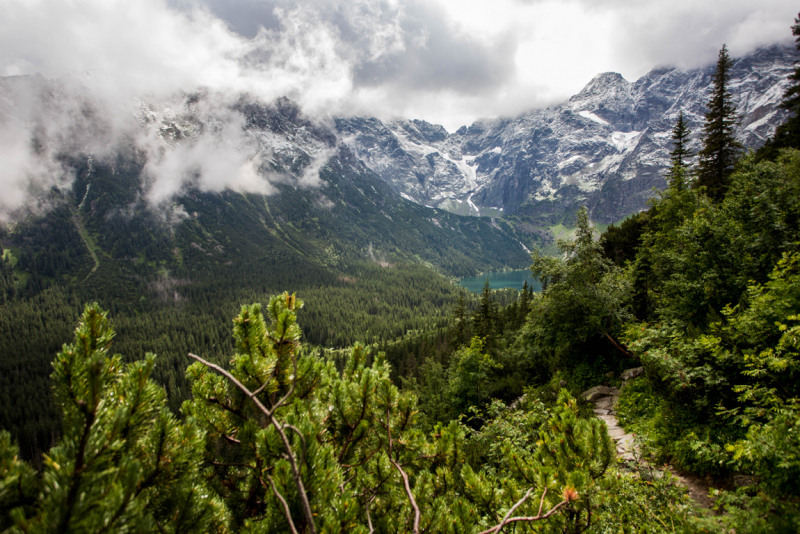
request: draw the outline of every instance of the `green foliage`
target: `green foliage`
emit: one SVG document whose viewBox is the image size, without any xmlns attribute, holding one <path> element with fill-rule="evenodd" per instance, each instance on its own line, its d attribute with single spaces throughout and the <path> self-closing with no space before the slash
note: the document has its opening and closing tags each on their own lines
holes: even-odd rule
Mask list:
<svg viewBox="0 0 800 534">
<path fill-rule="evenodd" d="M 694 530 L 752 532 L 797 532 L 799 517 L 800 442 L 797 437 L 800 358 L 798 343 L 800 308 L 800 274 L 798 270 L 800 153 L 779 147 L 792 146 L 794 123 L 786 123 L 765 150 L 742 159 L 732 171 L 737 147 L 731 140 L 735 112 L 725 91 L 726 73 L 730 61 L 723 46 L 707 118 L 697 184 L 705 187 L 710 199 L 695 189 L 686 191 L 680 168 L 667 189 L 654 200 L 650 218 L 627 274 L 634 280 L 635 296 L 647 305 L 625 328 L 624 341 L 646 370 L 646 378 L 627 384 L 616 407 L 621 423 L 641 436 L 645 452 L 693 472 L 713 475 L 730 487 L 745 474 L 747 486 L 734 491 L 718 491 L 716 503 L 721 515 L 690 519 Z"/>
<path fill-rule="evenodd" d="M 685 491 L 668 471 L 656 472 L 650 468 L 644 468 L 636 472 L 617 472 L 615 478 L 614 492 L 604 503 L 595 527 L 597 532 L 647 533 L 676 532 L 703 532 L 696 527 L 697 511 L 693 508 Z"/>
<path fill-rule="evenodd" d="M 636 431 L 636 427 L 642 423 L 653 418 L 660 404 L 660 400 L 650 385 L 649 381 L 645 378 L 637 378 L 627 382 L 621 392 L 615 407 L 615 411 L 619 421 L 626 429 Z"/>
<path fill-rule="evenodd" d="M 709 411 L 701 411 L 694 407 L 662 396 L 663 389 L 652 385 L 647 379 L 637 379 L 627 384 L 620 396 L 616 409 L 621 424 L 629 431 L 635 432 L 639 437 L 643 456 L 652 456 L 657 463 L 671 462 L 683 470 L 702 474 L 727 475 L 732 467 L 725 449 L 726 444 L 741 437 L 741 432 L 722 421 L 708 420 Z"/>
<path fill-rule="evenodd" d="M 717 514 L 695 518 L 690 524 L 695 532 L 728 532 L 732 531 L 756 534 L 792 534 L 797 532 L 800 527 L 800 515 L 795 502 L 772 498 L 769 494 L 761 493 L 758 488 L 748 486 L 732 491 L 716 491 L 715 512 Z"/>
<path fill-rule="evenodd" d="M 481 337 L 487 345 L 494 346 L 495 339 L 499 333 L 500 325 L 499 320 L 497 306 L 493 298 L 487 277 L 480 295 L 480 302 L 473 318 L 473 328 L 477 336 Z"/>
<path fill-rule="evenodd" d="M 617 497 L 619 482 L 612 469 L 614 449 L 601 420 L 585 417 L 576 400 L 565 391 L 546 403 L 531 392 L 510 410 L 496 400 L 470 421 L 435 424 L 429 434 L 419 425 L 416 397 L 393 386 L 384 357 L 356 344 L 341 367 L 301 347 L 297 313 L 304 304 L 292 294 L 273 297 L 265 308 L 245 305 L 234 322 L 235 353 L 228 370 L 199 358 L 188 370 L 194 397 L 182 406 L 186 419 L 181 423 L 167 411 L 165 393 L 149 379 L 155 360 L 152 356 L 128 365 L 107 353 L 114 336 L 104 312 L 87 306 L 72 345 L 66 345 L 54 363 L 54 378 L 64 419 L 64 434 L 59 444 L 46 455 L 41 477 L 20 460 L 7 432 L 0 434 L 0 503 L 5 529 L 33 532 L 57 530 L 87 532 L 124 531 L 370 532 L 493 532 L 506 523 L 546 532 L 574 532 L 617 523 L 620 510 L 633 515 Z M 451 369 L 463 380 L 481 379 L 492 366 L 477 338 L 454 356 Z M 678 517 L 673 499 L 647 503 L 655 518 Z"/>
<path fill-rule="evenodd" d="M 783 252 L 790 249 L 798 231 L 799 212 L 796 197 L 799 181 L 800 160 L 796 151 L 786 151 L 777 162 L 754 163 L 750 158 L 740 162 L 741 170 L 731 176 L 728 194 L 722 202 L 712 203 L 694 191 L 668 189 L 656 199 L 648 228 L 643 239 L 644 247 L 636 261 L 647 261 L 649 296 L 663 319 L 677 318 L 694 325 L 706 325 L 725 305 L 738 303 L 750 280 L 765 281 Z"/>
<path fill-rule="evenodd" d="M 774 160 L 778 155 L 781 149 L 789 148 L 800 149 L 800 67 L 795 66 L 794 72 L 789 76 L 790 83 L 785 92 L 782 107 L 791 113 L 790 117 L 783 123 L 778 126 L 774 135 L 756 152 L 755 157 L 757 161 L 768 160 Z M 795 18 L 795 23 L 792 27 L 792 33 L 795 38 L 796 49 L 800 51 L 800 19 Z"/>
<path fill-rule="evenodd" d="M 205 455 L 210 475 L 239 522 L 237 527 L 250 531 L 279 530 L 366 531 L 369 520 L 382 532 L 402 529 L 411 516 L 400 474 L 391 462 L 400 462 L 412 478 L 412 488 L 429 491 L 447 482 L 457 459 L 448 453 L 446 443 L 457 438 L 452 429 L 441 431 L 442 439 L 433 445 L 411 426 L 415 404 L 413 397 L 399 393 L 389 379 L 389 369 L 380 355 L 373 359 L 369 351 L 356 345 L 339 375 L 331 361 L 326 362 L 299 350 L 295 311 L 303 304 L 288 293 L 270 300 L 267 325 L 258 305 L 243 308 L 234 328 L 238 354 L 232 360 L 231 376 L 240 381 L 242 388 L 209 372 L 207 367 L 198 363 L 189 368 L 195 400 L 184 404 L 184 411 L 202 420 L 211 438 Z M 440 521 L 432 511 L 444 505 L 433 492 L 423 500 L 428 507 L 421 523 L 430 527 Z M 431 463 L 445 469 L 434 474 L 426 469 Z M 418 455 L 432 453 L 433 462 L 419 459 Z M 245 390 L 258 392 L 251 397 Z M 305 501 L 312 512 L 307 514 Z"/>
<path fill-rule="evenodd" d="M 76 319 L 80 302 L 97 301 L 113 313 L 121 340 L 119 350 L 134 361 L 151 351 L 162 356 L 152 376 L 166 388 L 174 413 L 190 393 L 184 373 L 188 350 L 201 350 L 216 362 L 231 351 L 231 339 L 226 324 L 242 303 L 263 300 L 289 286 L 303 292 L 307 303 L 303 319 L 305 340 L 321 346 L 341 348 L 358 341 L 366 343 L 387 342 L 412 331 L 447 328 L 458 291 L 446 276 L 472 275 L 479 271 L 524 266 L 527 258 L 509 227 L 499 231 L 486 219 L 459 216 L 417 205 L 398 197 L 384 181 L 358 164 L 346 151 L 335 156 L 323 170 L 320 188 L 301 188 L 279 185 L 280 193 L 269 197 L 231 192 L 205 193 L 192 189 L 164 209 L 154 210 L 145 203 L 147 183 L 141 183 L 142 165 L 129 152 L 101 162 L 78 156 L 63 163 L 76 171 L 72 190 L 48 192 L 48 212 L 0 226 L 0 240 L 18 261 L 12 267 L 5 252 L 0 271 L 0 396 L 25 400 L 0 413 L 0 427 L 11 431 L 25 457 L 32 458 L 50 447 L 60 432 L 60 423 L 49 396 L 40 394 L 49 388 L 49 363 Z"/>
<path fill-rule="evenodd" d="M 225 515 L 220 502 L 210 495 L 195 460 L 202 446 L 204 435 L 191 420 L 180 424 L 166 407 L 164 391 L 149 379 L 156 359 L 151 355 L 136 363 L 124 365 L 119 355 L 109 355 L 109 349 L 114 337 L 105 314 L 94 304 L 85 308 L 72 345 L 65 345 L 53 364 L 53 376 L 58 404 L 63 409 L 64 433 L 56 446 L 45 456 L 41 476 L 34 479 L 26 467 L 19 465 L 6 433 L 0 440 L 3 517 L 11 518 L 10 532 L 157 532 L 201 532 L 223 528 Z"/>
<path fill-rule="evenodd" d="M 490 355 L 484 352 L 484 343 L 482 339 L 476 336 L 472 340 L 469 346 L 458 350 L 452 357 L 447 375 L 448 377 L 447 394 L 457 413 L 463 413 L 471 406 L 481 406 L 488 401 L 490 393 L 490 378 L 493 372 L 502 368 Z"/>
<path fill-rule="evenodd" d="M 654 309 L 650 319 L 659 318 L 657 323 L 628 323 L 624 338 L 647 371 L 649 387 L 632 385 L 623 392 L 618 408 L 622 421 L 644 436 L 644 444 L 661 460 L 670 460 L 685 469 L 726 479 L 737 473 L 753 474 L 756 487 L 722 494 L 719 501 L 729 507 L 728 514 L 711 526 L 739 524 L 753 532 L 794 529 L 800 512 L 793 504 L 798 495 L 798 444 L 794 429 L 799 417 L 796 408 L 800 393 L 796 385 L 798 369 L 797 318 L 800 313 L 800 283 L 796 245 L 798 233 L 797 185 L 800 166 L 797 151 L 785 150 L 773 162 L 748 157 L 739 163 L 739 170 L 730 176 L 727 194 L 715 203 L 696 193 L 671 187 L 654 202 L 655 209 L 637 255 L 637 262 L 648 261 L 647 296 Z"/>
<path fill-rule="evenodd" d="M 537 449 L 537 440 L 531 438 L 537 436 L 551 417 L 552 410 L 557 402 L 544 403 L 534 392 L 530 392 L 517 401 L 516 405 L 510 408 L 500 401 L 494 400 L 484 409 L 473 407 L 465 414 L 461 416 L 459 421 L 466 433 L 465 453 L 467 460 L 473 469 L 479 470 L 484 466 L 490 466 L 494 469 L 502 469 L 504 465 L 504 450 L 508 444 L 517 449 L 532 453 Z"/>
<path fill-rule="evenodd" d="M 11 300 L 15 298 L 19 290 L 19 283 L 15 275 L 10 256 L 3 253 L 0 256 L 0 306 Z M 0 244 L 0 252 L 4 252 L 2 248 Z"/>
<path fill-rule="evenodd" d="M 591 525 L 593 507 L 603 503 L 605 494 L 609 489 L 610 479 L 603 478 L 614 457 L 614 448 L 606 432 L 605 424 L 596 418 L 579 419 L 577 403 L 565 390 L 559 394 L 556 407 L 539 438 L 535 452 L 531 452 L 515 447 L 506 439 L 504 452 L 511 471 L 526 480 L 534 480 L 543 476 L 553 477 L 563 487 L 565 496 L 570 495 L 572 491 L 579 491 L 580 499 L 568 504 L 564 514 L 559 517 L 564 532 L 581 532 Z"/>
<path fill-rule="evenodd" d="M 407 264 L 388 269 L 369 264 L 355 264 L 348 275 L 323 277 L 318 286 L 307 288 L 307 304 L 301 312 L 305 341 L 336 347 L 359 341 L 371 343 L 393 340 L 410 332 L 444 330 L 451 321 L 449 311 L 460 292 L 448 280 L 423 266 Z M 252 276 L 248 272 L 235 270 L 233 276 L 220 277 L 217 285 L 183 283 L 179 280 L 163 280 L 172 301 L 154 299 L 134 308 L 115 304 L 115 328 L 120 335 L 115 347 L 130 361 L 141 359 L 148 351 L 161 355 L 153 371 L 153 378 L 167 389 L 171 409 L 176 413 L 191 391 L 184 372 L 189 363 L 186 355 L 190 350 L 200 351 L 213 361 L 221 361 L 233 346 L 228 321 L 238 308 L 235 302 L 263 294 L 264 287 L 252 288 L 241 277 Z M 9 430 L 20 445 L 23 456 L 33 458 L 50 447 L 57 437 L 61 425 L 51 396 L 46 394 L 52 384 L 49 378 L 50 360 L 74 327 L 81 300 L 80 291 L 67 291 L 55 285 L 34 296 L 15 300 L 0 307 L 0 399 L 8 407 L 0 412 L 0 427 Z M 416 363 L 407 370 L 404 362 L 392 359 L 396 380 L 408 371 L 416 372 Z M 263 269 L 272 268 L 266 262 Z"/>
<path fill-rule="evenodd" d="M 0 431 L 0 512 L 0 529 L 6 533 L 15 524 L 11 514 L 13 510 L 19 517 L 33 514 L 36 501 L 37 483 L 34 469 L 19 459 L 19 451 L 17 446 L 13 444 L 9 433 L 5 431 Z"/>
<path fill-rule="evenodd" d="M 544 289 L 542 295 L 532 302 L 530 320 L 526 326 L 520 343 L 527 344 L 530 356 L 553 371 L 588 360 L 582 352 L 584 345 L 590 342 L 607 343 L 630 316 L 628 302 L 631 286 L 622 269 L 604 257 L 600 243 L 594 239 L 593 230 L 584 207 L 578 214 L 576 239 L 572 241 L 561 240 L 558 245 L 565 259 L 545 257 L 538 250 L 533 253 L 532 273 L 541 281 Z"/>
<path fill-rule="evenodd" d="M 416 394 L 420 411 L 419 420 L 420 428 L 428 431 L 432 430 L 437 423 L 449 421 L 452 415 L 453 407 L 452 401 L 448 394 L 448 386 L 447 369 L 438 361 L 434 358 L 429 358 L 419 367 L 419 379 L 412 377 L 405 379 L 403 383 L 403 389 Z"/>
<path fill-rule="evenodd" d="M 602 479 L 613 457 L 613 449 L 601 421 L 579 419 L 576 401 L 563 392 L 552 415 L 538 407 L 521 417 L 529 422 L 524 427 L 501 422 L 484 427 L 492 437 L 491 467 L 465 462 L 465 438 L 472 429 L 453 423 L 435 426 L 433 434 L 426 437 L 417 424 L 416 397 L 399 391 L 389 380 L 389 370 L 381 354 L 375 356 L 359 345 L 352 349 L 340 373 L 332 361 L 322 360 L 299 349 L 295 313 L 303 304 L 288 293 L 270 300 L 267 323 L 258 305 L 244 307 L 235 322 L 236 352 L 226 379 L 212 372 L 205 361 L 189 368 L 195 399 L 184 404 L 184 412 L 201 422 L 208 434 L 205 456 L 206 473 L 233 513 L 233 528 L 254 531 L 288 530 L 307 531 L 411 531 L 446 532 L 474 531 L 501 522 L 504 511 L 520 500 L 517 514 L 533 518 L 540 503 L 544 512 L 551 511 L 547 529 L 579 530 L 591 520 L 591 514 L 606 486 Z M 467 381 L 482 381 L 492 364 L 478 339 L 453 357 L 451 385 L 466 393 Z M 486 434 L 471 441 L 486 445 Z M 490 410 L 499 416 L 502 411 L 496 403 Z"/>
<path fill-rule="evenodd" d="M 652 215 L 653 209 L 635 214 L 628 217 L 618 225 L 611 224 L 601 236 L 599 241 L 603 251 L 603 255 L 620 267 L 624 267 L 627 262 L 634 260 L 649 219 Z"/>
<path fill-rule="evenodd" d="M 690 140 L 689 136 L 690 132 L 683 116 L 683 112 L 680 110 L 678 120 L 672 132 L 673 149 L 670 153 L 672 166 L 668 174 L 668 181 L 670 186 L 679 190 L 685 188 L 685 177 L 683 171 L 687 171 L 689 164 L 689 160 L 694 154 L 687 146 Z"/>
</svg>

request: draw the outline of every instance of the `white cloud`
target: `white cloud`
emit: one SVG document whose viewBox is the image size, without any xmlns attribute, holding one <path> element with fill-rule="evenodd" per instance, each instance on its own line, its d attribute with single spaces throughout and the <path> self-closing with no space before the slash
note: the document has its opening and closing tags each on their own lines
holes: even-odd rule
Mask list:
<svg viewBox="0 0 800 534">
<path fill-rule="evenodd" d="M 757 46 L 791 39 L 789 29 L 796 7 L 792 0 L 728 0 L 723 7 L 715 0 L 637 0 L 498 0 L 490 3 L 483 0 L 307 0 L 207 0 L 207 5 L 197 1 L 175 0 L 172 7 L 164 0 L 0 0 L 0 71 L 8 74 L 36 70 L 48 75 L 66 71 L 95 73 L 96 90 L 116 98 L 203 86 L 219 91 L 247 91 L 266 100 L 287 94 L 311 113 L 363 110 L 376 115 L 420 113 L 425 120 L 447 108 L 455 118 L 513 112 L 570 96 L 600 71 L 615 70 L 632 80 L 661 63 L 693 68 L 713 61 L 723 41 L 734 55 L 747 53 Z M 262 29 L 245 37 L 232 30 L 246 26 L 247 32 L 263 23 Z"/>
<path fill-rule="evenodd" d="M 193 139 L 175 144 L 169 148 L 155 129 L 146 130 L 144 135 L 136 141 L 137 146 L 147 151 L 148 157 L 143 173 L 146 181 L 147 200 L 152 204 L 159 205 L 184 192 L 187 187 L 193 187 L 205 191 L 219 192 L 225 190 L 256 193 L 267 195 L 275 192 L 275 188 L 269 181 L 267 173 L 259 172 L 261 162 L 257 146 L 242 130 L 242 116 L 227 111 L 227 116 L 221 114 L 214 117 L 221 122 L 215 131 L 205 132 Z"/>
<path fill-rule="evenodd" d="M 4 171 L 0 176 L 0 185 L 5 191 L 0 206 L 0 217 L 36 201 L 37 195 L 54 183 L 70 183 L 57 161 L 62 154 L 92 153 L 98 158 L 122 143 L 133 143 L 147 158 L 148 201 L 162 203 L 191 185 L 207 191 L 233 190 L 269 194 L 275 190 L 259 159 L 259 144 L 243 132 L 243 117 L 230 107 L 244 93 L 265 103 L 285 94 L 301 104 L 309 114 L 328 113 L 352 92 L 352 69 L 339 44 L 336 30 L 304 8 L 276 13 L 282 25 L 278 30 L 263 30 L 252 40 L 232 32 L 225 23 L 198 5 L 184 11 L 171 8 L 162 0 L 81 0 L 77 1 L 0 1 L 0 66 L 6 74 L 41 73 L 59 78 L 53 82 L 42 79 L 12 79 L 0 84 L 0 149 Z M 214 126 L 180 143 L 167 143 L 158 135 L 161 121 L 186 112 L 181 95 L 196 90 L 202 91 L 201 108 L 192 110 Z M 144 129 L 137 121 L 137 97 L 156 106 L 155 123 Z M 305 175 L 303 184 L 314 183 Z M 35 149 L 34 140 L 45 147 Z"/>
<path fill-rule="evenodd" d="M 71 174 L 50 158 L 40 158 L 31 152 L 27 138 L 22 135 L 23 130 L 12 127 L 0 128 L 0 169 L 2 169 L 0 184 L 2 191 L 0 195 L 0 222 L 11 220 L 21 209 L 36 212 L 46 207 L 46 196 L 41 194 L 51 187 L 62 187 L 69 184 L 72 178 Z M 37 198 L 36 203 L 30 201 Z"/>
</svg>

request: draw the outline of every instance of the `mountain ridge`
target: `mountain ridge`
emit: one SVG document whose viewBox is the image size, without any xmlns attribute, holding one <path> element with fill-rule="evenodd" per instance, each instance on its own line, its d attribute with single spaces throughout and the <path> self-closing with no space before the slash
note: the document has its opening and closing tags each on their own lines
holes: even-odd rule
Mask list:
<svg viewBox="0 0 800 534">
<path fill-rule="evenodd" d="M 366 164 L 401 193 L 419 203 L 463 214 L 490 216 L 514 215 L 539 227 L 557 224 L 580 205 L 587 205 L 595 222 L 612 223 L 645 208 L 654 187 L 662 190 L 666 183 L 663 177 L 669 164 L 670 134 L 681 109 L 691 131 L 690 149 L 698 149 L 713 65 L 684 72 L 674 67 L 657 67 L 634 82 L 627 81 L 617 72 L 598 73 L 582 90 L 564 103 L 510 117 L 480 120 L 444 136 L 442 127 L 420 121 L 396 120 L 383 123 L 377 119 L 337 118 L 337 130 Z M 788 113 L 779 107 L 795 57 L 792 47 L 774 45 L 735 60 L 731 72 L 730 89 L 742 118 L 736 135 L 746 148 L 755 149 L 762 145 Z"/>
</svg>

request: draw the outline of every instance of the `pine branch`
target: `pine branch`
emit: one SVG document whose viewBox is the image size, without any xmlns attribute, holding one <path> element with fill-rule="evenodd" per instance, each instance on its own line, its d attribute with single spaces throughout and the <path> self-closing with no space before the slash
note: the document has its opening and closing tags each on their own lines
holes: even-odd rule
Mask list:
<svg viewBox="0 0 800 534">
<path fill-rule="evenodd" d="M 192 353 L 188 353 L 189 357 L 218 372 L 224 376 L 249 397 L 255 403 L 258 408 L 269 420 L 278 433 L 282 441 L 287 455 L 303 506 L 305 516 L 312 534 L 316 534 L 316 529 L 310 504 L 291 445 L 281 424 L 274 415 L 274 411 L 280 404 L 273 405 L 273 410 L 268 410 L 253 393 L 229 372 L 217 365 L 207 361 Z M 288 394 L 282 401 L 288 398 Z M 294 386 L 293 383 L 290 392 Z"/>
<path fill-rule="evenodd" d="M 284 428 L 287 428 L 291 430 L 296 433 L 296 434 L 300 439 L 302 443 L 303 451 L 303 462 L 306 463 L 307 452 L 307 448 L 305 439 L 299 429 L 294 426 L 290 424 L 283 424 Z"/>
<path fill-rule="evenodd" d="M 286 501 L 283 496 L 279 492 L 271 476 L 267 476 L 267 480 L 269 481 L 272 491 L 281 504 L 290 527 L 292 534 L 298 534 L 296 528 L 292 519 L 290 510 Z M 261 481 L 263 486 L 264 484 L 263 479 Z"/>
<path fill-rule="evenodd" d="M 92 410 L 87 415 L 84 425 L 84 429 L 79 444 L 75 462 L 75 467 L 72 476 L 72 484 L 68 493 L 66 501 L 66 512 L 61 521 L 58 530 L 60 532 L 68 532 L 70 529 L 70 522 L 78 496 L 84 470 L 86 469 L 86 464 L 84 463 L 86 450 L 89 438 L 95 419 L 97 406 L 95 404 Z M 79 403 L 84 401 L 78 401 Z"/>
<path fill-rule="evenodd" d="M 293 365 L 293 375 L 296 379 L 291 382 L 289 389 L 286 394 L 273 405 L 268 416 L 271 417 L 274 412 L 288 400 L 293 393 L 295 388 L 295 382 L 297 378 L 297 365 L 296 358 L 291 357 Z M 251 398 L 253 398 L 264 389 L 268 382 L 266 382 L 254 393 L 253 393 Z"/>
<path fill-rule="evenodd" d="M 370 504 L 372 503 L 375 498 L 375 496 L 373 496 L 373 497 L 369 499 L 365 505 L 365 509 L 369 530 L 369 534 L 374 534 L 374 530 L 369 509 Z"/>
</svg>

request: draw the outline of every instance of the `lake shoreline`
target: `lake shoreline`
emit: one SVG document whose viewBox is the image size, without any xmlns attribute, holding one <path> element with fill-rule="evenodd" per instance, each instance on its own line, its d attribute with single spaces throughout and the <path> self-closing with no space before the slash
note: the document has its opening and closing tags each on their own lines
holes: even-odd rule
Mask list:
<svg viewBox="0 0 800 534">
<path fill-rule="evenodd" d="M 460 278 L 457 284 L 475 293 L 481 292 L 488 277 L 489 285 L 491 289 L 498 289 L 509 288 L 521 290 L 525 282 L 536 292 L 541 291 L 541 284 L 533 278 L 529 269 L 516 269 L 518 270 L 499 271 L 484 273 L 479 276 Z"/>
</svg>

